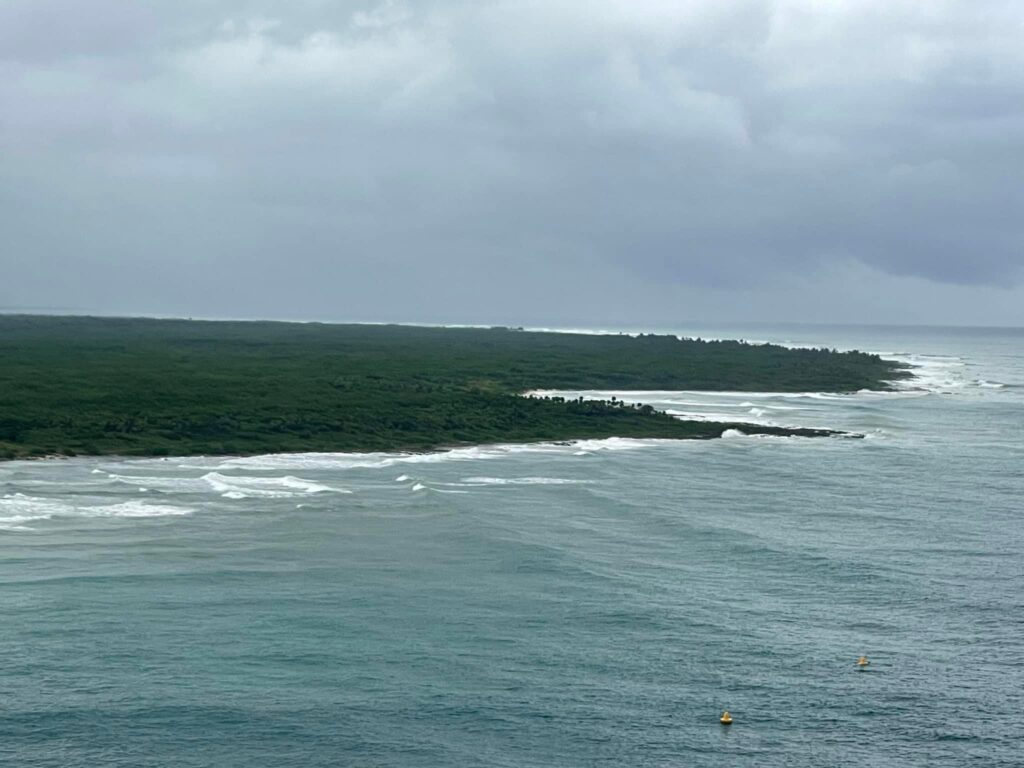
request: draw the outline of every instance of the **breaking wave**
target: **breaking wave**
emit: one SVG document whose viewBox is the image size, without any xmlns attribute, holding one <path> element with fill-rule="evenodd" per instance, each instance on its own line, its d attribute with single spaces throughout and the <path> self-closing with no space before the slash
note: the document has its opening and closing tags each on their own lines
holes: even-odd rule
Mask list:
<svg viewBox="0 0 1024 768">
<path fill-rule="evenodd" d="M 223 497 L 236 499 L 251 497 L 274 498 L 291 498 L 297 495 L 324 493 L 351 493 L 346 489 L 330 486 L 292 476 L 272 477 L 231 476 L 216 472 L 210 472 L 200 478 L 214 490 L 220 492 Z"/>
<path fill-rule="evenodd" d="M 428 453 L 408 454 L 382 453 L 304 453 L 268 454 L 227 459 L 214 465 L 195 465 L 183 463 L 178 466 L 183 469 L 208 469 L 219 475 L 219 470 L 238 470 L 261 471 L 373 469 L 389 468 L 399 466 L 489 460 L 524 454 L 565 454 L 607 452 L 641 449 L 665 440 L 622 438 L 610 438 L 515 444 L 497 444 L 455 448 Z M 395 482 L 403 482 L 412 478 L 402 474 Z"/>
<path fill-rule="evenodd" d="M 16 493 L 0 497 L 0 529 L 15 530 L 32 530 L 24 523 L 60 518 L 146 518 L 191 515 L 195 509 L 165 504 L 154 504 L 144 501 L 132 500 L 110 505 L 92 505 L 74 504 Z"/>
<path fill-rule="evenodd" d="M 351 493 L 346 489 L 322 484 L 314 481 L 292 476 L 276 477 L 262 477 L 229 475 L 213 471 L 198 477 L 166 476 L 144 476 L 109 473 L 109 480 L 138 487 L 142 491 L 153 490 L 168 493 L 207 493 L 213 490 L 226 498 L 237 499 L 252 497 L 275 498 L 288 498 L 304 494 L 327 493 Z"/>
<path fill-rule="evenodd" d="M 505 485 L 569 485 L 584 484 L 588 481 L 560 478 L 538 477 L 504 478 L 493 477 L 466 477 L 458 485 L 472 486 Z"/>
</svg>

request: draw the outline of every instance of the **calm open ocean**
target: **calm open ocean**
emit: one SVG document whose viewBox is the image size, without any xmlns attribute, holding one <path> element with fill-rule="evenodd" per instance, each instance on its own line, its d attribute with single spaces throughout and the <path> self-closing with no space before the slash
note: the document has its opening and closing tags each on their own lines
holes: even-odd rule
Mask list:
<svg viewBox="0 0 1024 768">
<path fill-rule="evenodd" d="M 918 389 L 885 394 L 616 393 L 685 415 L 856 430 L 868 439 L 782 439 L 733 436 L 707 442 L 609 440 L 574 444 L 469 448 L 431 455 L 313 455 L 145 460 L 85 459 L 0 463 L 0 764 L 7 766 L 218 766 L 1021 766 L 1024 757 L 1024 330 L 767 328 L 678 330 L 691 335 L 746 338 L 894 353 L 919 365 Z M 726 707 L 736 720 L 728 729 L 717 722 Z M 867 672 L 853 665 L 861 653 L 872 660 Z"/>
</svg>

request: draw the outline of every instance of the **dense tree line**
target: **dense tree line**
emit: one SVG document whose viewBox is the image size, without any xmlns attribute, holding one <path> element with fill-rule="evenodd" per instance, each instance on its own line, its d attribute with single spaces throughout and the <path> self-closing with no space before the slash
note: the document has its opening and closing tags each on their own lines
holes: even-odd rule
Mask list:
<svg viewBox="0 0 1024 768">
<path fill-rule="evenodd" d="M 419 450 L 452 444 L 623 436 L 646 437 L 715 437 L 731 425 L 681 421 L 646 407 L 628 407 L 621 403 L 521 397 L 531 389 L 689 389 L 765 391 L 847 391 L 880 387 L 907 372 L 873 355 L 718 341 L 682 340 L 669 336 L 599 336 L 525 332 L 509 329 L 449 329 L 420 327 L 21 316 L 0 316 L 0 458 L 55 454 L 114 454 L 143 455 L 321 450 Z"/>
</svg>

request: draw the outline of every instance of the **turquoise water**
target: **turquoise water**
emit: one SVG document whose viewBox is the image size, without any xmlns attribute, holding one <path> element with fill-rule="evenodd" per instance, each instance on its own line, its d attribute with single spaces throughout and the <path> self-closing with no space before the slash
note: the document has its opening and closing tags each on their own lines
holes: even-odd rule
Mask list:
<svg viewBox="0 0 1024 768">
<path fill-rule="evenodd" d="M 684 414 L 860 430 L 865 440 L 772 439 L 734 435 L 715 442 L 604 441 L 562 445 L 468 448 L 430 456 L 312 455 L 231 459 L 77 460 L 0 463 L 0 764 L 18 766 L 545 766 L 1020 765 L 1024 757 L 1024 436 L 1024 332 L 785 327 L 718 334 L 892 352 L 920 365 L 919 389 L 884 395 L 623 393 Z M 716 722 L 725 707 L 736 717 L 730 729 Z M 862 652 L 873 661 L 860 673 L 853 663 Z"/>
</svg>

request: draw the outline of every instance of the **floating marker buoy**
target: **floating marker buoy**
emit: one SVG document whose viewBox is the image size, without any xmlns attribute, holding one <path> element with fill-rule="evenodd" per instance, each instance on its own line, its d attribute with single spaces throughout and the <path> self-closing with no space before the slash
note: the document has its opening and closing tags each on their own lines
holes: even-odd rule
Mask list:
<svg viewBox="0 0 1024 768">
<path fill-rule="evenodd" d="M 720 723 L 723 725 L 729 725 L 733 723 L 733 719 L 728 710 L 725 710 L 720 718 Z"/>
<path fill-rule="evenodd" d="M 856 662 L 856 666 L 863 668 L 867 667 L 870 663 L 866 656 L 861 655 Z"/>
</svg>

